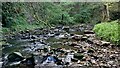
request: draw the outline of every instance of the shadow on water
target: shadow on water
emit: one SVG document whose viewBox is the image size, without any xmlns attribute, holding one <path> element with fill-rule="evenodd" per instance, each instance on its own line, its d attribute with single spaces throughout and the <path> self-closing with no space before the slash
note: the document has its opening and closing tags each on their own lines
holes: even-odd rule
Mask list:
<svg viewBox="0 0 120 68">
<path fill-rule="evenodd" d="M 24 52 L 22 52 L 22 48 L 23 50 L 25 45 L 29 45 L 29 42 L 28 41 L 24 41 L 15 39 L 7 39 L 6 43 L 8 44 L 3 44 L 4 49 L 3 47 L 2 51 L 3 53 L 8 54 L 9 54 L 16 51 L 19 52 L 23 53 L 24 55 Z M 5 47 L 4 48 L 4 46 L 5 46 Z"/>
</svg>

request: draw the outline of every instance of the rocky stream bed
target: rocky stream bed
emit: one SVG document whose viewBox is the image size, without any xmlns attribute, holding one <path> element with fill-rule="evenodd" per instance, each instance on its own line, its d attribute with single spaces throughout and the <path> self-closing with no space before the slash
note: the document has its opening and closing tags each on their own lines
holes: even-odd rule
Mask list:
<svg viewBox="0 0 120 68">
<path fill-rule="evenodd" d="M 75 56 L 74 57 L 69 64 L 64 64 L 64 63 L 60 65 L 56 65 L 58 68 L 58 66 L 63 67 L 68 66 L 72 67 L 91 66 L 95 66 L 100 67 L 98 66 L 112 67 L 119 68 L 120 66 L 120 47 L 105 41 L 98 39 L 95 34 L 92 30 L 93 26 L 82 24 L 81 25 L 69 26 L 60 26 L 43 29 L 43 28 L 32 30 L 30 30 L 22 31 L 14 35 L 8 36 L 9 35 L 4 35 L 4 40 L 2 40 L 6 43 L 2 45 L 2 55 L 3 53 L 2 59 L 4 63 L 3 64 L 3 68 L 30 68 L 30 66 L 29 65 L 21 64 L 21 63 L 17 65 L 7 65 L 5 60 L 8 55 L 13 52 L 19 52 L 26 58 L 30 57 L 32 53 L 34 55 L 35 63 L 36 65 L 33 67 L 38 68 L 43 68 L 41 63 L 43 56 L 47 55 L 49 52 L 53 52 L 53 55 L 57 57 L 59 59 L 64 60 L 66 56 L 66 53 L 73 53 L 71 54 Z M 46 66 L 48 66 L 47 64 Z"/>
</svg>

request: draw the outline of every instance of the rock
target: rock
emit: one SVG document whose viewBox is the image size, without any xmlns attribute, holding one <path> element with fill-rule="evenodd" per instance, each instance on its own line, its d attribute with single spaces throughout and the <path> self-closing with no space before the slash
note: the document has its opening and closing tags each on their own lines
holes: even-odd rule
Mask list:
<svg viewBox="0 0 120 68">
<path fill-rule="evenodd" d="M 71 63 L 71 61 L 74 57 L 74 55 L 69 53 L 68 54 L 65 59 L 65 62 Z"/>
<path fill-rule="evenodd" d="M 100 40 L 93 40 L 93 42 L 97 45 L 101 45 Z"/>
<path fill-rule="evenodd" d="M 110 44 L 110 42 L 102 41 L 101 42 L 101 46 L 109 46 Z"/>
<path fill-rule="evenodd" d="M 7 57 L 9 62 L 22 61 L 24 58 L 21 53 L 17 52 L 14 52 L 10 54 L 9 53 L 8 57 Z"/>
<path fill-rule="evenodd" d="M 32 34 L 31 39 L 34 39 L 39 38 L 37 36 L 33 35 Z"/>
<path fill-rule="evenodd" d="M 94 64 L 96 64 L 96 61 L 93 59 L 91 59 L 91 62 Z"/>
<path fill-rule="evenodd" d="M 32 49 L 30 48 L 26 48 L 21 51 L 32 52 Z"/>
<path fill-rule="evenodd" d="M 100 49 L 104 52 L 107 52 L 107 49 Z"/>
<path fill-rule="evenodd" d="M 75 64 L 71 66 L 71 68 L 75 68 L 73 67 L 78 68 L 84 66 L 81 64 Z"/>
<path fill-rule="evenodd" d="M 80 46 L 74 46 L 74 48 L 80 48 Z"/>
<path fill-rule="evenodd" d="M 65 35 L 63 34 L 59 34 L 61 35 L 55 36 L 56 39 L 65 38 Z"/>
<path fill-rule="evenodd" d="M 66 31 L 67 32 L 68 32 L 70 27 L 68 26 L 64 26 L 62 29 Z"/>
<path fill-rule="evenodd" d="M 115 61 L 109 61 L 106 63 L 112 65 L 114 62 Z"/>
<path fill-rule="evenodd" d="M 84 34 L 85 36 L 90 37 L 95 37 L 95 34 Z"/>
<path fill-rule="evenodd" d="M 32 57 L 26 58 L 27 59 L 21 62 L 21 63 L 26 65 L 30 65 L 35 66 L 35 59 L 33 54 L 30 56 Z"/>
<path fill-rule="evenodd" d="M 57 52 L 64 53 L 66 52 L 61 48 L 57 48 L 55 51 Z"/>
<path fill-rule="evenodd" d="M 52 30 L 56 28 L 52 26 L 50 29 Z"/>
<path fill-rule="evenodd" d="M 91 30 L 84 30 L 84 34 L 93 34 L 95 33 Z"/>
<path fill-rule="evenodd" d="M 89 66 L 89 62 L 87 60 L 85 63 L 84 61 L 84 66 Z"/>
<path fill-rule="evenodd" d="M 13 62 L 9 64 L 9 66 L 13 66 L 18 65 L 22 62 L 20 61 L 16 62 Z"/>
<path fill-rule="evenodd" d="M 103 54 L 101 54 L 96 57 L 104 57 Z"/>
<path fill-rule="evenodd" d="M 94 50 L 93 49 L 89 49 L 87 53 L 94 53 Z"/>
<path fill-rule="evenodd" d="M 29 33 L 30 31 L 31 30 L 26 30 L 25 33 Z"/>
<path fill-rule="evenodd" d="M 73 62 L 78 62 L 78 60 L 74 58 L 70 60 Z"/>
<path fill-rule="evenodd" d="M 75 30 L 73 29 L 69 29 L 70 32 L 75 32 Z"/>
<path fill-rule="evenodd" d="M 43 57 L 44 56 L 36 55 L 38 56 L 34 56 L 35 62 L 35 64 L 39 64 L 42 63 Z"/>
<path fill-rule="evenodd" d="M 83 36 L 84 35 L 75 35 L 71 38 L 77 41 L 80 41 Z"/>
<path fill-rule="evenodd" d="M 54 33 L 50 34 L 52 33 L 48 33 L 49 38 L 50 37 L 54 37 L 55 34 Z"/>
<path fill-rule="evenodd" d="M 71 32 L 70 36 L 74 36 L 76 34 L 72 33 Z"/>
<path fill-rule="evenodd" d="M 74 46 L 72 47 L 77 46 L 79 45 L 75 42 L 72 43 L 68 46 Z"/>
<path fill-rule="evenodd" d="M 84 41 L 88 39 L 86 38 L 88 37 L 84 36 L 81 38 L 81 41 Z"/>
<path fill-rule="evenodd" d="M 115 59 L 115 55 L 113 54 L 111 55 L 110 56 L 111 59 Z M 117 56 L 116 55 L 116 57 L 117 57 Z"/>
<path fill-rule="evenodd" d="M 78 53 L 76 54 L 74 54 L 74 58 L 79 59 L 77 60 L 81 60 L 84 56 Z"/>
<path fill-rule="evenodd" d="M 86 51 L 84 49 L 80 49 L 80 51 L 79 49 L 77 53 L 84 53 Z"/>
<path fill-rule="evenodd" d="M 64 27 L 60 25 L 61 26 L 57 26 L 56 29 L 60 29 Z"/>
<path fill-rule="evenodd" d="M 40 52 L 35 52 L 32 54 L 36 55 L 40 55 Z"/>
<path fill-rule="evenodd" d="M 54 29 L 53 32 L 58 32 L 60 30 L 58 29 Z"/>
<path fill-rule="evenodd" d="M 87 43 L 91 44 L 95 43 L 93 41 L 93 38 L 88 38 L 87 41 Z"/>
<path fill-rule="evenodd" d="M 99 57 L 92 55 L 93 58 L 97 60 Z"/>
<path fill-rule="evenodd" d="M 20 38 L 22 39 L 30 39 L 30 36 L 24 36 L 22 37 Z"/>
<path fill-rule="evenodd" d="M 3 62 L 0 62 L 0 68 L 2 68 Z"/>
<path fill-rule="evenodd" d="M 114 52 L 115 54 L 119 54 L 119 52 Z"/>
</svg>

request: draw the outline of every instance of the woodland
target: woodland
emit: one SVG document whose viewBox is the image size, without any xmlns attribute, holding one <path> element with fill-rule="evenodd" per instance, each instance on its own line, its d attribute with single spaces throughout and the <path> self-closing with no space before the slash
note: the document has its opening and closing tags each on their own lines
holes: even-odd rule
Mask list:
<svg viewBox="0 0 120 68">
<path fill-rule="evenodd" d="M 37 67 L 53 65 L 65 67 L 69 66 L 73 67 L 78 66 L 101 66 L 110 67 L 114 66 L 115 67 L 119 67 L 120 65 L 120 28 L 119 30 L 120 24 L 120 12 L 119 10 L 120 6 L 120 2 L 2 2 L 4 3 L 0 3 L 0 7 L 1 7 L 0 11 L 1 15 L 0 16 L 1 25 L 0 38 L 1 36 L 0 42 L 1 46 L 0 50 L 2 51 L 2 55 L 0 61 L 0 65 L 1 63 L 3 64 L 3 68 L 9 68 L 11 65 L 11 68 L 20 68 L 24 66 L 26 66 L 23 68 L 37 68 Z M 53 59 L 53 54 L 56 58 L 55 57 L 53 61 L 54 62 L 53 64 L 50 60 L 50 64 L 46 63 L 48 61 L 44 61 L 46 54 L 48 59 L 52 57 Z M 66 61 L 65 58 L 70 55 L 74 56 L 75 57 L 70 59 L 72 60 Z M 17 64 L 18 60 L 20 62 Z M 45 63 L 47 64 L 48 65 L 44 65 Z"/>
</svg>

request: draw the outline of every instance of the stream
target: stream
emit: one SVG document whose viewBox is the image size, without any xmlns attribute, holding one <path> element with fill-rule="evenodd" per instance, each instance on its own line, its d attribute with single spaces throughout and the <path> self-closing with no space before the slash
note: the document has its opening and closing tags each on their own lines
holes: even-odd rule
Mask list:
<svg viewBox="0 0 120 68">
<path fill-rule="evenodd" d="M 64 52 L 68 52 L 72 51 L 76 54 L 84 56 L 81 58 L 74 58 L 78 61 L 76 62 L 70 62 L 73 64 L 70 66 L 108 66 L 108 67 L 112 66 L 119 67 L 120 65 L 120 47 L 115 45 L 115 44 L 98 39 L 92 30 L 93 28 L 94 27 L 89 25 L 83 24 L 79 24 L 81 25 L 69 26 L 60 26 L 43 29 L 42 28 L 33 30 L 29 30 L 23 31 L 20 32 L 15 35 L 10 36 L 6 35 L 4 35 L 4 39 L 5 44 L 2 45 L 2 52 L 3 58 L 7 56 L 9 54 L 13 52 L 19 52 L 26 58 L 33 54 L 39 57 L 45 55 L 50 51 L 52 51 L 53 49 L 57 49 L 61 48 Z M 59 58 L 61 58 L 65 56 L 65 54 L 63 53 L 59 53 L 63 55 L 58 57 Z M 41 64 L 39 62 L 35 62 L 37 63 L 36 65 L 38 68 Z M 41 52 L 40 50 L 42 50 L 45 48 L 47 49 Z M 35 60 L 39 60 L 41 59 L 37 59 Z M 50 46 L 50 50 L 49 49 Z M 16 66 L 15 68 L 17 68 Z"/>
</svg>

